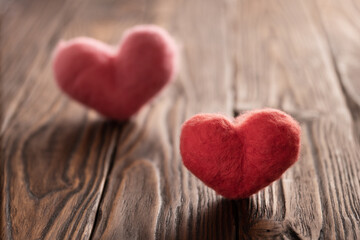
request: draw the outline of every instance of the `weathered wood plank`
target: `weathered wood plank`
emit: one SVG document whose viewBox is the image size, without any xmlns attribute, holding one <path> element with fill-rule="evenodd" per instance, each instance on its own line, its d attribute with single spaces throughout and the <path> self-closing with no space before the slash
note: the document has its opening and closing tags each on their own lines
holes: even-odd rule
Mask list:
<svg viewBox="0 0 360 240">
<path fill-rule="evenodd" d="M 117 139 L 121 126 L 117 124 L 105 122 L 92 112 L 88 112 L 77 104 L 68 100 L 64 95 L 59 92 L 53 80 L 50 63 L 51 51 L 62 35 L 78 36 L 97 26 L 93 24 L 89 25 L 84 21 L 80 24 L 67 26 L 74 16 L 81 19 L 80 11 L 84 6 L 82 1 L 71 1 L 67 2 L 55 1 L 48 2 L 40 1 L 34 1 L 26 3 L 12 2 L 4 17 L 6 25 L 1 39 L 2 59 L 6 64 L 1 70 L 2 80 L 1 96 L 5 99 L 2 103 L 4 114 L 1 124 L 1 158 L 2 162 L 1 239 L 50 239 L 89 238 Z"/>
<path fill-rule="evenodd" d="M 314 3 L 318 6 L 313 8 L 317 10 L 312 13 L 319 18 L 329 43 L 329 50 L 332 56 L 333 64 L 339 80 L 352 120 L 349 126 L 344 126 L 343 122 L 334 119 L 331 123 L 327 123 L 326 127 L 330 133 L 324 136 L 320 134 L 316 135 L 319 139 L 318 143 L 324 143 L 324 139 L 328 140 L 324 148 L 328 148 L 331 161 L 329 165 L 324 166 L 327 172 L 333 172 L 334 179 L 329 179 L 331 186 L 336 186 L 332 191 L 331 199 L 332 206 L 338 213 L 336 217 L 341 224 L 336 227 L 340 238 L 356 239 L 360 238 L 360 165 L 359 161 L 360 157 L 360 144 L 359 140 L 360 128 L 360 82 L 359 78 L 360 68 L 360 1 L 345 1 L 340 3 L 335 1 L 325 1 L 319 0 Z"/>
<path fill-rule="evenodd" d="M 84 1 L 42 1 L 38 0 L 29 2 L 5 1 L 2 10 L 2 35 L 1 39 L 2 53 L 2 86 L 7 87 L 2 89 L 2 101 L 6 109 L 6 116 L 12 116 L 11 109 L 16 109 L 17 105 L 13 106 L 15 102 L 19 103 L 19 96 L 23 95 L 23 91 L 29 91 L 26 87 L 19 87 L 37 77 L 38 72 L 43 70 L 50 58 L 52 48 L 62 32 L 72 19 Z"/>
<path fill-rule="evenodd" d="M 340 116 L 347 113 L 339 83 L 335 74 L 329 53 L 326 39 L 323 35 L 323 31 L 315 25 L 317 19 L 311 18 L 309 10 L 310 6 L 306 6 L 300 2 L 276 1 L 272 2 L 264 1 L 234 1 L 238 5 L 232 10 L 239 9 L 233 14 L 234 36 L 235 60 L 237 64 L 236 85 L 237 92 L 236 99 L 236 106 L 239 110 L 265 106 L 281 108 L 290 112 L 317 115 L 330 112 L 334 114 L 339 113 Z"/>
<path fill-rule="evenodd" d="M 316 7 L 309 1 L 308 2 L 281 1 L 234 1 L 233 13 L 235 61 L 238 66 L 236 86 L 237 91 L 235 109 L 239 112 L 250 108 L 268 106 L 280 108 L 291 113 L 303 123 L 302 152 L 300 161 L 283 176 L 281 180 L 250 199 L 254 206 L 249 213 L 251 217 L 250 228 L 266 219 L 282 222 L 282 226 L 274 231 L 286 238 L 327 239 L 355 237 L 359 234 L 357 218 L 359 212 L 355 207 L 358 203 L 360 196 L 343 191 L 340 189 L 353 189 L 356 193 L 360 191 L 357 185 L 358 177 L 351 177 L 350 169 L 358 169 L 358 147 L 354 142 L 354 136 L 351 130 L 352 121 L 333 63 L 327 40 L 322 28 L 320 20 L 316 16 Z M 341 148 L 345 142 L 348 148 Z M 271 189 L 281 189 L 278 193 Z M 274 234 L 270 232 L 261 235 Z M 349 136 L 346 140 L 343 136 Z"/>
<path fill-rule="evenodd" d="M 357 140 L 360 141 L 360 81 L 359 77 L 360 73 L 360 1 L 342 1 L 341 3 L 334 1 L 322 1 L 318 0 L 314 9 L 319 10 L 314 14 L 318 13 L 320 21 L 323 23 L 324 30 L 329 42 L 332 58 L 334 62 L 334 66 L 338 75 L 352 117 Z"/>
<path fill-rule="evenodd" d="M 235 221 L 232 216 L 232 204 L 229 200 L 224 202 L 183 167 L 178 149 L 180 128 L 182 121 L 199 111 L 222 112 L 232 115 L 232 101 L 231 60 L 228 56 L 227 33 L 227 24 L 225 12 L 225 3 L 217 1 L 197 1 L 159 1 L 151 7 L 158 13 L 152 22 L 164 26 L 179 40 L 182 47 L 182 58 L 180 75 L 171 86 L 163 92 L 159 98 L 148 107 L 142 110 L 139 114 L 125 130 L 119 141 L 117 156 L 107 182 L 107 186 L 100 208 L 101 215 L 98 216 L 93 239 L 114 239 L 118 238 L 129 239 L 137 238 L 147 233 L 146 239 L 183 239 L 232 238 L 236 235 Z M 154 208 L 155 214 L 148 214 L 144 223 L 144 213 L 148 212 L 149 208 Z M 146 186 L 137 180 L 143 179 L 143 175 L 148 177 Z M 137 188 L 130 188 L 132 182 L 138 184 Z M 129 218 L 133 221 L 125 224 L 116 224 L 120 222 L 127 222 Z"/>
<path fill-rule="evenodd" d="M 359 239 L 360 200 L 359 99 L 358 63 L 359 37 L 359 3 L 346 0 L 347 4 L 340 4 L 335 1 L 240 0 L 212 1 L 139 1 L 42 1 L 7 1 L 7 11 L 1 9 L 0 62 L 1 129 L 0 134 L 1 156 L 1 238 L 8 239 L 44 238 L 49 239 L 294 239 Z M 58 39 L 87 35 L 115 45 L 126 28 L 139 23 L 155 23 L 165 27 L 177 38 L 182 48 L 182 63 L 178 78 L 148 106 L 144 107 L 134 118 L 122 124 L 107 122 L 91 111 L 87 111 L 61 94 L 54 85 L 49 62 L 51 50 Z M 198 112 L 222 112 L 230 116 L 246 110 L 267 106 L 280 108 L 294 115 L 303 124 L 301 159 L 280 180 L 248 199 L 230 201 L 217 196 L 183 167 L 178 147 L 181 124 L 185 119 Z"/>
</svg>

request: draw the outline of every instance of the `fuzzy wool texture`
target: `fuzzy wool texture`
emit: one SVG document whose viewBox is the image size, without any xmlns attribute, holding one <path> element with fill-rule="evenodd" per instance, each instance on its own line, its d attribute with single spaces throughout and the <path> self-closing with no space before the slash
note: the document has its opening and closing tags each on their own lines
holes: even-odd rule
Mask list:
<svg viewBox="0 0 360 240">
<path fill-rule="evenodd" d="M 159 27 L 152 25 L 140 25 L 127 30 L 124 34 L 117 50 L 107 45 L 94 39 L 83 37 L 76 38 L 68 41 L 61 41 L 57 46 L 53 54 L 53 70 L 56 81 L 58 85 L 67 95 L 81 103 L 97 111 L 108 118 L 118 120 L 125 120 L 129 118 L 134 114 L 146 103 L 150 100 L 168 83 L 173 79 L 177 68 L 178 49 L 175 42 L 165 30 Z"/>
<path fill-rule="evenodd" d="M 292 165 L 296 162 L 299 157 L 300 147 L 300 138 L 301 130 L 299 124 L 290 116 L 283 112 L 273 109 L 265 109 L 247 112 L 231 120 L 220 114 L 199 114 L 192 117 L 183 124 L 180 139 L 180 150 L 184 164 L 193 174 L 218 193 L 226 198 L 233 199 L 246 198 L 264 188 L 274 181 L 280 178 L 283 173 Z"/>
</svg>

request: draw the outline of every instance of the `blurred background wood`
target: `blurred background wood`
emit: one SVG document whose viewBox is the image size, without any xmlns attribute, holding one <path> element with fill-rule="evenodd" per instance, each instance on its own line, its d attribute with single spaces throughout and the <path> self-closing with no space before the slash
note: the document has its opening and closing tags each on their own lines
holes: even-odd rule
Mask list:
<svg viewBox="0 0 360 240">
<path fill-rule="evenodd" d="M 277 0 L 194 0 L 190 1 L 168 0 L 126 0 L 116 1 L 84 0 L 48 1 L 0 0 L 0 77 L 1 211 L 1 239 L 360 239 L 360 1 L 312 0 L 299 1 Z M 149 105 L 145 107 L 131 120 L 121 123 L 110 122 L 70 100 L 56 88 L 51 71 L 51 51 L 59 40 L 85 35 L 116 45 L 125 29 L 141 23 L 151 23 L 166 27 L 182 47 L 181 70 L 176 80 Z M 248 199 L 233 201 L 223 199 L 206 187 L 183 167 L 178 147 L 181 123 L 197 112 L 221 112 L 229 116 L 236 116 L 246 110 L 263 107 L 275 107 L 291 113 L 302 124 L 302 149 L 300 161 L 286 172 L 281 179 Z"/>
</svg>

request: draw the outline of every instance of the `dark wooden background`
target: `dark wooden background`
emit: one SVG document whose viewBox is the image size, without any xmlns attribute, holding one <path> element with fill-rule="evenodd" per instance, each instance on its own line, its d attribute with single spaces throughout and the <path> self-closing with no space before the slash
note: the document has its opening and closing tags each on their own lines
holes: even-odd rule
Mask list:
<svg viewBox="0 0 360 240">
<path fill-rule="evenodd" d="M 144 0 L 0 0 L 0 84 L 1 203 L 0 238 L 6 239 L 266 239 L 360 239 L 360 1 L 350 0 L 161 0 L 148 1 Z M 181 70 L 176 80 L 151 103 L 130 120 L 124 123 L 110 122 L 70 100 L 59 91 L 52 76 L 50 60 L 52 50 L 58 41 L 82 35 L 90 36 L 115 45 L 126 28 L 143 23 L 154 23 L 166 28 L 177 40 L 182 47 Z M 184 120 L 199 112 L 221 112 L 233 117 L 245 110 L 263 107 L 279 108 L 293 115 L 302 124 L 302 148 L 300 160 L 275 183 L 248 199 L 230 201 L 218 196 L 188 172 L 182 164 L 179 149 L 180 127 Z"/>
</svg>

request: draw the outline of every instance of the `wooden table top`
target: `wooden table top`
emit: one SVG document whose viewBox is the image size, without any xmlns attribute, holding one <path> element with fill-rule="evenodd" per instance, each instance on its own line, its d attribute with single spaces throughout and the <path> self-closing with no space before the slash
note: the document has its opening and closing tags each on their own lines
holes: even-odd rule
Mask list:
<svg viewBox="0 0 360 240">
<path fill-rule="evenodd" d="M 360 0 L 308 0 L 300 1 L 278 0 L 190 0 L 186 1 L 166 0 L 148 1 L 52 0 L 16 1 L 0 0 L 0 38 L 1 176 L 1 239 L 306 239 L 360 239 Z M 110 122 L 71 100 L 59 91 L 53 79 L 51 68 L 51 52 L 58 41 L 84 35 L 96 38 L 116 46 L 125 28 L 142 23 L 157 24 L 167 29 L 182 46 L 181 69 L 175 81 L 154 100 L 129 121 L 122 123 Z M 302 125 L 301 159 L 273 184 L 247 199 L 230 201 L 218 196 L 183 167 L 179 150 L 180 124 L 198 112 L 221 112 L 229 116 L 236 116 L 244 111 L 264 107 L 278 108 L 294 116 Z"/>
</svg>

